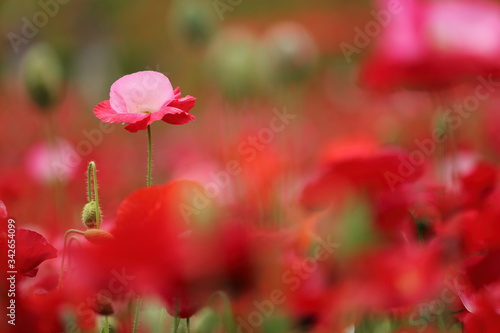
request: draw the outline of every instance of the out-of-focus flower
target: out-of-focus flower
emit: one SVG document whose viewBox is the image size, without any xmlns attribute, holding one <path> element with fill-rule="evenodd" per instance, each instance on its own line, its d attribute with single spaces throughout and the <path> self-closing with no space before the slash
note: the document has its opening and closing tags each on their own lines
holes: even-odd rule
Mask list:
<svg viewBox="0 0 500 333">
<path fill-rule="evenodd" d="M 210 204 L 202 205 L 203 200 L 199 195 L 202 188 L 199 184 L 189 181 L 175 181 L 162 186 L 153 186 L 137 190 L 125 199 L 120 206 L 115 227 L 111 231 L 113 238 L 97 247 L 87 248 L 80 257 L 81 268 L 86 281 L 78 281 L 88 289 L 96 293 L 112 277 L 110 272 L 123 271 L 131 277 L 126 290 L 132 290 L 140 294 L 155 294 L 162 298 L 171 314 L 185 318 L 190 316 L 203 306 L 213 292 L 229 286 L 229 292 L 239 292 L 236 287 L 245 288 L 252 276 L 249 243 L 249 238 L 245 228 L 236 223 L 220 223 L 212 217 L 213 211 Z"/>
<path fill-rule="evenodd" d="M 361 82 L 368 87 L 379 90 L 392 89 L 400 87 L 423 89 L 440 89 L 472 76 L 496 73 L 500 72 L 500 5 L 492 1 L 451 0 L 439 1 L 419 1 L 403 0 L 390 15 L 390 22 L 379 37 L 373 54 L 364 65 L 361 74 Z M 394 6 L 391 0 L 382 0 L 378 2 L 380 8 L 387 11 Z"/>
<path fill-rule="evenodd" d="M 251 32 L 243 29 L 234 29 L 222 32 L 211 46 L 207 56 L 205 64 L 209 77 L 215 80 L 226 97 L 233 99 L 237 99 L 253 95 L 258 89 L 259 81 L 261 77 L 258 54 L 258 44 Z"/>
<path fill-rule="evenodd" d="M 479 310 L 475 313 L 468 313 L 463 316 L 464 332 L 471 333 L 493 333 L 497 332 L 500 324 L 500 315 L 497 308 L 496 310 L 487 299 L 486 297 L 479 302 L 478 301 Z M 498 287 L 497 290 L 498 293 Z"/>
<path fill-rule="evenodd" d="M 80 158 L 78 154 L 70 143 L 63 139 L 58 139 L 53 143 L 38 143 L 31 148 L 26 155 L 25 166 L 29 174 L 37 181 L 42 184 L 51 183 L 57 181 L 65 182 L 73 178 L 80 162 Z"/>
<path fill-rule="evenodd" d="M 463 198 L 463 205 L 466 207 L 471 207 L 480 208 L 491 193 L 495 190 L 498 177 L 497 172 L 498 174 L 497 168 L 493 165 L 484 161 L 478 161 L 473 167 L 460 178 L 460 182 Z"/>
<path fill-rule="evenodd" d="M 179 42 L 185 44 L 194 49 L 201 46 L 206 46 L 214 34 L 216 29 L 216 25 L 215 12 L 210 4 L 202 0 L 177 0 L 172 3 L 172 8 L 169 14 L 169 27 L 173 34 L 173 38 Z"/>
<path fill-rule="evenodd" d="M 45 333 L 62 332 L 69 329 L 76 331 L 91 331 L 95 330 L 96 316 L 94 312 L 91 308 L 91 298 L 81 290 L 74 288 L 47 290 L 37 285 L 19 294 L 16 298 L 16 311 L 18 316 L 22 318 L 30 318 L 30 320 L 17 321 L 15 327 L 18 329 L 11 332 L 24 332 Z M 68 322 L 68 317 L 73 318 Z"/>
<path fill-rule="evenodd" d="M 382 148 L 370 140 L 362 139 L 354 139 L 346 141 L 339 141 L 329 146 L 324 154 L 319 177 L 307 184 L 302 194 L 301 201 L 306 207 L 313 208 L 321 207 L 328 203 L 339 193 L 348 186 L 360 189 L 365 189 L 372 193 L 389 191 L 393 192 L 403 185 L 416 181 L 423 173 L 424 167 L 423 163 L 416 163 L 411 159 L 409 154 L 399 149 L 387 148 Z"/>
<path fill-rule="evenodd" d="M 264 52 L 270 59 L 271 71 L 276 75 L 278 79 L 285 81 L 293 81 L 300 80 L 307 76 L 312 70 L 317 60 L 318 54 L 316 44 L 306 29 L 297 23 L 291 22 L 283 22 L 271 28 L 267 33 L 264 39 Z"/>
<path fill-rule="evenodd" d="M 466 312 L 458 315 L 459 319 L 463 322 L 467 332 L 475 333 L 484 332 L 496 332 L 500 323 L 500 271 L 498 263 L 500 258 L 500 252 L 493 251 L 485 255 L 469 257 L 462 262 L 461 267 L 461 273 L 456 280 L 455 285 L 458 294 Z"/>
<path fill-rule="evenodd" d="M 17 227 L 15 235 L 16 244 L 15 251 L 16 256 L 15 261 L 16 270 L 22 275 L 28 277 L 35 277 L 38 272 L 38 266 L 46 260 L 58 257 L 57 256 L 57 250 L 41 235 L 37 232 Z M 0 246 L 6 254 L 8 245 L 12 243 L 7 241 L 13 238 L 8 237 L 9 233 L 3 232 L 0 235 Z"/>
<path fill-rule="evenodd" d="M 23 63 L 22 72 L 25 85 L 30 97 L 42 110 L 46 110 L 55 105 L 61 98 L 63 83 L 63 71 L 56 53 L 47 43 L 41 43 L 31 47 L 28 51 Z"/>
<path fill-rule="evenodd" d="M 162 120 L 170 124 L 179 125 L 185 124 L 196 119 L 188 111 L 194 107 L 195 103 L 195 98 L 191 96 L 186 96 L 181 99 L 181 93 L 179 88 L 173 89 L 169 79 L 164 75 L 158 72 L 152 71 L 143 71 L 124 76 L 113 83 L 110 93 L 110 99 L 102 102 L 95 106 L 94 113 L 100 120 L 110 123 L 126 123 L 130 124 L 124 128 L 131 132 L 136 132 L 140 130 L 145 130 L 147 126 L 158 120 Z"/>
<path fill-rule="evenodd" d="M 498 220 L 500 217 L 500 210 L 497 203 L 500 197 L 500 190 L 496 189 L 493 193 L 490 194 L 479 211 L 464 221 L 462 239 L 472 248 L 478 250 L 500 250 L 500 236 L 497 231 L 498 225 Z"/>
<path fill-rule="evenodd" d="M 16 233 L 17 253 L 17 265 L 20 272 L 22 274 L 29 277 L 34 277 L 38 272 L 38 266 L 46 260 L 58 257 L 57 256 L 57 250 L 40 234 L 34 231 L 19 228 Z"/>
<path fill-rule="evenodd" d="M 345 298 L 346 303 L 373 309 L 387 310 L 398 307 L 411 306 L 436 295 L 442 286 L 445 272 L 440 248 L 433 246 L 422 248 L 415 245 L 403 245 L 384 249 L 365 255 L 351 261 L 346 272 L 346 292 L 351 296 Z"/>
</svg>

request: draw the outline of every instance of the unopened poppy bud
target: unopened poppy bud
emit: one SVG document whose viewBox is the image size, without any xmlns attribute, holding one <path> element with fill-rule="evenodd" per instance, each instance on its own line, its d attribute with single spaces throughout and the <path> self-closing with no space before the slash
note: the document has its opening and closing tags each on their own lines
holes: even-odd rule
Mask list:
<svg viewBox="0 0 500 333">
<path fill-rule="evenodd" d="M 306 78 L 312 71 L 317 61 L 318 55 L 316 44 L 306 29 L 299 24 L 288 22 L 282 22 L 271 28 L 264 38 L 264 52 L 270 63 L 270 71 L 278 80 L 286 82 L 293 81 L 300 81 Z"/>
<path fill-rule="evenodd" d="M 251 32 L 243 29 L 234 29 L 234 30 L 222 32 L 217 39 L 212 45 L 205 60 L 206 71 L 210 76 L 214 78 L 216 83 L 228 99 L 235 100 L 253 95 L 258 92 L 260 80 L 260 61 L 258 49 L 258 45 L 255 38 Z"/>
<path fill-rule="evenodd" d="M 61 96 L 63 76 L 63 71 L 57 55 L 49 45 L 44 43 L 40 43 L 29 49 L 25 57 L 22 68 L 22 75 L 28 93 L 31 99 L 43 110 L 47 110 L 58 102 Z"/>
<path fill-rule="evenodd" d="M 213 9 L 207 1 L 201 0 L 175 0 L 172 5 L 172 9 L 169 15 L 168 21 L 170 26 L 169 30 L 173 32 L 173 37 L 177 39 L 180 42 L 193 49 L 197 49 L 198 47 L 207 45 L 216 31 L 216 21 Z"/>
<path fill-rule="evenodd" d="M 96 228 L 97 224 L 97 206 L 95 202 L 96 201 L 89 201 L 84 207 L 82 213 L 82 221 L 85 226 L 90 229 L 95 228 Z"/>
<path fill-rule="evenodd" d="M 83 234 L 86 239 L 90 242 L 94 244 L 100 245 L 101 244 L 105 244 L 113 240 L 114 239 L 113 235 L 108 232 L 101 229 L 88 229 Z"/>
<path fill-rule="evenodd" d="M 108 296 L 106 296 L 104 292 L 99 292 L 101 293 L 97 293 L 96 297 L 93 299 L 91 304 L 92 308 L 96 313 L 101 315 L 108 316 L 112 315 L 114 312 L 112 301 Z"/>
</svg>

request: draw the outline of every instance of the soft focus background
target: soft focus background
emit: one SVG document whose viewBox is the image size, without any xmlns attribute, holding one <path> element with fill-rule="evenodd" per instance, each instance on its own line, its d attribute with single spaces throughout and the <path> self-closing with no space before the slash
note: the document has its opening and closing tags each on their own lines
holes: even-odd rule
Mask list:
<svg viewBox="0 0 500 333">
<path fill-rule="evenodd" d="M 206 169 L 218 169 L 231 154 L 237 154 L 235 147 L 249 135 L 268 125 L 273 109 L 286 110 L 298 116 L 286 130 L 277 134 L 262 154 L 274 157 L 261 163 L 276 163 L 282 154 L 291 169 L 317 157 L 320 142 L 348 133 L 375 131 L 385 138 L 398 136 L 397 117 L 391 117 L 355 85 L 356 63 L 346 61 L 339 47 L 341 41 L 351 42 L 355 34 L 353 28 L 370 18 L 370 6 L 364 1 L 316 1 L 312 3 L 300 1 L 242 1 L 236 6 L 221 2 L 187 0 L 183 1 L 41 1 L 3 1 L 0 7 L 2 42 L 0 57 L 1 89 L 0 134 L 0 197 L 22 222 L 39 225 L 63 223 L 68 226 L 78 223 L 81 204 L 85 201 L 84 171 L 89 160 L 95 160 L 99 169 L 103 204 L 107 214 L 111 214 L 126 194 L 144 184 L 146 165 L 146 133 L 129 134 L 119 125 L 112 125 L 105 134 L 92 111 L 97 102 L 109 98 L 110 84 L 123 75 L 142 70 L 157 70 L 168 76 L 174 86 L 181 86 L 183 93 L 197 97 L 197 106 L 192 112 L 197 118 L 196 122 L 180 127 L 154 124 L 154 183 L 160 183 L 181 176 L 203 177 Z M 42 109 L 27 94 L 25 71 L 51 72 L 62 82 L 46 84 L 56 97 L 49 107 Z M 55 137 L 76 151 L 64 163 L 62 183 L 43 163 L 43 146 Z M 46 48 L 30 57 L 43 65 L 28 66 L 24 59 L 43 42 Z M 407 117 L 414 112 L 403 107 Z M 297 185 L 288 182 L 291 191 Z"/>
<path fill-rule="evenodd" d="M 477 321 L 466 333 L 495 332 L 470 329 L 487 319 L 490 327 L 498 327 L 500 296 L 498 217 L 498 166 L 500 150 L 499 84 L 482 86 L 488 97 L 478 98 L 475 62 L 464 72 L 474 80 L 454 81 L 455 76 L 470 59 L 452 33 L 456 30 L 436 29 L 438 58 L 404 73 L 417 82 L 443 74 L 435 69 L 450 66 L 447 91 L 436 91 L 432 85 L 410 90 L 399 88 L 384 93 L 362 89 L 359 80 L 361 64 L 372 55 L 380 32 L 365 34 L 367 22 L 376 22 L 372 1 L 197 0 L 145 1 L 121 0 L 2 0 L 0 7 L 0 191 L 0 199 L 18 226 L 38 231 L 61 252 L 63 232 L 69 228 L 82 229 L 81 212 L 87 201 L 86 169 L 89 161 L 96 161 L 104 229 L 112 230 L 120 203 L 134 191 L 146 185 L 147 131 L 127 132 L 122 124 L 104 124 L 93 115 L 94 105 L 109 98 L 110 85 L 123 75 L 144 70 L 162 71 L 184 95 L 196 96 L 195 121 L 181 126 L 153 123 L 153 184 L 165 184 L 173 180 L 190 179 L 206 186 L 219 182 L 213 195 L 214 209 L 201 218 L 227 220 L 251 229 L 251 236 L 267 244 L 246 258 L 247 234 L 230 229 L 219 256 L 235 253 L 249 260 L 252 274 L 236 269 L 217 275 L 217 282 L 227 282 L 233 308 L 244 317 L 254 309 L 253 300 L 265 299 L 283 271 L 290 274 L 320 240 L 332 235 L 339 250 L 304 279 L 300 289 L 289 291 L 285 280 L 286 309 L 271 318 L 283 316 L 285 324 L 261 330 L 269 332 L 305 332 L 321 321 L 323 332 L 370 332 L 425 332 L 461 332 L 466 312 Z M 486 312 L 474 312 L 452 282 L 453 301 L 443 301 L 442 312 L 425 317 L 420 311 L 422 303 L 440 299 L 453 267 L 468 268 L 469 258 L 479 253 L 487 263 L 468 275 L 479 292 L 476 306 Z M 161 331 L 152 315 L 143 310 L 144 332 Z M 57 276 L 59 260 L 40 268 L 40 276 Z M 241 168 L 226 181 L 220 179 L 232 160 Z M 467 114 L 456 118 L 459 106 L 468 100 L 476 103 Z M 200 262 L 220 253 L 198 248 Z M 129 300 L 121 327 L 127 327 L 133 312 Z M 464 13 L 464 22 L 475 28 L 481 17 L 470 19 Z M 205 319 L 201 315 L 194 320 L 200 333 Z M 157 304 L 145 302 L 144 309 L 162 309 Z M 488 36 L 488 26 L 476 36 Z M 205 242 L 219 245 L 217 236 Z M 500 60 L 500 46 L 492 59 Z M 214 323 L 212 332 L 224 331 Z M 436 143 L 442 135 L 450 135 L 441 143 Z M 482 282 L 483 267 L 489 280 Z M 405 50 L 388 48 L 397 55 Z M 494 35 L 500 37 L 500 22 Z M 386 178 L 389 169 L 396 178 Z M 493 294 L 484 285 L 495 286 Z M 455 112 L 444 117 L 447 108 Z"/>
<path fill-rule="evenodd" d="M 358 29 L 371 19 L 371 4 L 364 1 L 234 1 L 232 6 L 228 2 L 194 1 L 13 1 L 2 1 L 0 8 L 2 42 L 0 56 L 1 91 L 0 130 L 0 196 L 20 220 L 37 225 L 54 223 L 56 216 L 68 226 L 77 220 L 85 192 L 84 173 L 88 161 L 95 160 L 98 165 L 105 211 L 111 215 L 125 194 L 145 183 L 146 157 L 146 133 L 129 134 L 118 124 L 103 131 L 92 110 L 97 103 L 108 98 L 110 84 L 123 75 L 142 70 L 157 70 L 168 76 L 174 86 L 181 86 L 183 93 L 197 97 L 196 121 L 186 126 L 153 125 L 155 157 L 154 180 L 158 184 L 179 176 L 205 177 L 207 168 L 219 169 L 245 138 L 269 123 L 273 109 L 286 110 L 298 116 L 286 130 L 277 134 L 259 157 L 269 154 L 274 157 L 260 165 L 281 161 L 291 168 L 308 168 L 329 140 L 347 135 L 372 136 L 385 143 L 411 144 L 411 140 L 420 136 L 425 137 L 430 129 L 431 99 L 428 94 L 419 92 L 376 95 L 360 90 L 357 85 L 357 64 L 370 53 L 371 37 L 365 47 L 345 58 L 340 46 L 342 42 L 353 45 Z M 76 153 L 65 154 L 62 180 L 44 166 L 41 148 L 56 137 Z M 42 109 L 27 94 L 26 75 L 37 76 L 37 71 L 57 77 L 46 84 L 54 99 L 48 107 Z M 473 130 L 478 123 L 472 120 L 459 129 L 465 134 L 458 136 L 469 144 L 480 141 L 486 133 Z M 303 179 L 294 179 L 281 173 L 276 181 L 294 191 Z M 30 51 L 35 51 L 31 58 L 34 65 L 29 66 L 25 60 Z"/>
</svg>

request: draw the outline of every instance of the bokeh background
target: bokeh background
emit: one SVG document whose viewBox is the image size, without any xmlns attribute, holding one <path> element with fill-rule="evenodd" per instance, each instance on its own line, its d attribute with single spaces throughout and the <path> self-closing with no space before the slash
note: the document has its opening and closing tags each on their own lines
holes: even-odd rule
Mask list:
<svg viewBox="0 0 500 333">
<path fill-rule="evenodd" d="M 301 315 L 289 314 L 289 322 L 306 328 L 314 324 L 316 310 L 325 319 L 336 318 L 325 304 L 342 300 L 338 308 L 362 305 L 358 319 L 348 316 L 342 329 L 354 323 L 361 329 L 366 309 L 385 307 L 378 332 L 389 332 L 386 328 L 401 309 L 405 326 L 411 307 L 439 292 L 448 269 L 462 253 L 470 233 L 460 225 L 479 226 L 467 210 L 476 209 L 477 221 L 490 221 L 471 238 L 480 243 L 494 233 L 499 214 L 496 204 L 500 139 L 499 94 L 497 88 L 453 129 L 453 138 L 435 147 L 409 176 L 408 185 L 388 192 L 379 176 L 387 165 L 394 167 L 399 155 L 386 155 L 386 148 L 424 155 L 418 143 L 433 137 L 435 128 L 444 128 L 443 107 L 452 108 L 472 96 L 477 82 L 457 82 L 443 94 L 433 91 L 397 89 L 389 93 L 365 90 L 358 81 L 361 64 L 372 54 L 378 33 L 360 43 L 359 31 L 374 21 L 373 2 L 342 0 L 173 0 L 169 1 L 95 0 L 0 0 L 0 200 L 19 226 L 41 232 L 57 249 L 62 249 L 62 236 L 68 228 L 82 229 L 81 212 L 87 201 L 86 169 L 91 160 L 97 164 L 104 230 L 113 227 L 119 205 L 130 193 L 146 185 L 147 132 L 129 133 L 122 124 L 104 124 L 92 114 L 95 105 L 109 98 L 110 85 L 124 75 L 143 70 L 156 70 L 168 76 L 173 86 L 198 99 L 191 112 L 197 120 L 179 127 L 156 121 L 153 125 L 153 184 L 164 184 L 177 179 L 190 179 L 205 185 L 216 181 L 214 176 L 227 170 L 227 163 L 235 160 L 242 169 L 225 185 L 219 185 L 215 199 L 218 215 L 243 224 L 274 244 L 289 246 L 282 254 L 258 257 L 272 268 L 282 259 L 285 268 L 294 261 L 294 251 L 305 256 L 318 236 L 326 236 L 333 229 L 340 244 L 340 264 L 348 273 L 337 272 L 337 261 L 330 260 L 323 275 L 323 265 L 289 303 Z M 281 130 L 269 132 L 270 123 L 280 114 L 289 114 Z M 333 207 L 318 213 L 313 204 L 323 195 Z M 328 173 L 328 167 L 353 181 L 353 189 Z M 261 269 L 258 282 L 265 286 L 271 278 Z M 248 295 L 243 307 L 252 305 L 257 293 Z M 330 290 L 346 292 L 343 297 L 329 297 Z M 450 325 L 456 325 L 455 312 L 449 311 Z M 444 253 L 427 255 L 422 249 L 435 251 L 437 247 Z M 346 54 L 345 45 L 356 46 L 355 52 Z M 466 313 L 458 296 L 456 308 Z M 498 237 L 493 235 L 494 243 L 498 255 Z M 52 274 L 59 268 L 52 263 Z M 369 324 L 365 332 L 374 332 Z"/>
<path fill-rule="evenodd" d="M 20 221 L 25 225 L 73 227 L 79 225 L 81 208 L 85 202 L 85 171 L 89 160 L 97 161 L 104 216 L 112 221 L 118 205 L 127 194 L 145 184 L 147 145 L 146 133 L 129 133 L 119 124 L 106 126 L 93 115 L 93 106 L 108 98 L 110 85 L 123 75 L 142 70 L 156 70 L 168 76 L 174 87 L 181 86 L 182 92 L 196 97 L 198 102 L 192 112 L 198 119 L 184 127 L 155 123 L 153 127 L 154 155 L 154 183 L 161 184 L 173 179 L 188 178 L 203 182 L 210 181 L 210 172 L 223 171 L 228 160 L 245 158 L 237 148 L 268 125 L 277 109 L 297 116 L 262 149 L 251 163 L 243 161 L 243 173 L 235 179 L 239 183 L 239 193 L 230 193 L 234 200 L 247 200 L 249 195 L 256 195 L 255 209 L 265 216 L 270 213 L 262 203 L 272 198 L 284 208 L 296 203 L 304 184 L 312 178 L 323 160 L 331 153 L 331 146 L 345 139 L 367 139 L 379 145 L 396 145 L 412 151 L 418 138 L 429 138 L 435 123 L 435 103 L 428 92 L 399 90 L 390 94 L 375 93 L 360 88 L 358 82 L 359 65 L 371 52 L 376 35 L 347 57 L 341 43 L 356 45 L 357 32 L 373 19 L 373 5 L 367 1 L 232 1 L 185 0 L 167 1 L 11 1 L 2 1 L 0 8 L 0 27 L 3 38 L 0 55 L 0 197 Z M 456 146 L 482 154 L 492 161 L 498 160 L 499 137 L 495 109 L 497 99 L 495 94 L 456 131 Z M 449 104 L 470 92 L 470 85 L 456 85 L 450 94 Z M 60 233 L 60 228 L 50 228 L 48 232 Z"/>
<path fill-rule="evenodd" d="M 383 133 L 389 117 L 380 118 L 380 110 L 356 85 L 356 61 L 363 53 L 348 62 L 338 46 L 343 41 L 351 43 L 355 35 L 353 28 L 370 19 L 370 4 L 363 1 L 233 1 L 233 5 L 223 1 L 186 0 L 182 1 L 2 1 L 0 8 L 2 42 L 0 52 L 1 98 L 0 123 L 0 197 L 23 223 L 47 225 L 62 220 L 68 226 L 76 223 L 85 195 L 85 169 L 88 161 L 95 160 L 98 166 L 105 211 L 112 215 L 125 195 L 145 182 L 146 158 L 146 133 L 129 134 L 118 124 L 110 127 L 106 134 L 100 130 L 101 123 L 91 112 L 97 103 L 108 98 L 110 84 L 123 75 L 142 70 L 157 70 L 168 76 L 174 86 L 181 86 L 183 93 L 197 97 L 197 104 L 193 112 L 198 119 L 187 126 L 154 125 L 154 181 L 158 184 L 179 176 L 203 177 L 205 165 L 215 170 L 224 165 L 224 160 L 237 153 L 235 148 L 245 137 L 244 133 L 252 134 L 268 123 L 274 109 L 286 110 L 300 116 L 263 151 L 273 157 L 259 162 L 260 166 L 280 160 L 271 150 L 280 149 L 290 164 L 300 165 L 318 155 L 318 142 L 348 133 L 372 131 L 366 124 Z M 56 176 L 44 162 L 45 146 L 60 139 L 78 154 L 60 157 L 70 160 L 62 178 Z M 29 94 L 28 77 L 57 77 L 45 84 L 52 99 L 47 107 L 41 107 Z"/>
</svg>

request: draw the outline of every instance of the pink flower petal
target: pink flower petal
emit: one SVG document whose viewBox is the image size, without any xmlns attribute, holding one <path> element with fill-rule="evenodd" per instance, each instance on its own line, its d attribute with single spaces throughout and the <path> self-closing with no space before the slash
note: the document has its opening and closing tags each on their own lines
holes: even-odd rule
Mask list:
<svg viewBox="0 0 500 333">
<path fill-rule="evenodd" d="M 164 105 L 170 103 L 174 98 L 174 92 L 171 84 L 168 78 L 161 73 L 153 71 L 143 71 L 124 76 L 111 85 L 110 100 L 110 106 L 118 113 L 135 113 L 148 112 L 153 113 L 161 110 Z"/>
</svg>

